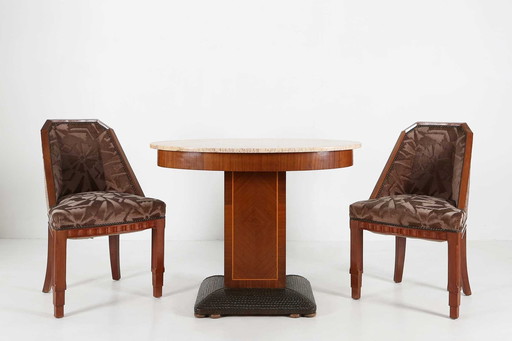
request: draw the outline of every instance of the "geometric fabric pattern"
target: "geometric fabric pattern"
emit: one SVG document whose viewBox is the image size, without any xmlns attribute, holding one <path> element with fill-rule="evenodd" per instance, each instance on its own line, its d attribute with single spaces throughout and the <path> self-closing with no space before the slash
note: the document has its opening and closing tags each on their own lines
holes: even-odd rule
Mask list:
<svg viewBox="0 0 512 341">
<path fill-rule="evenodd" d="M 439 198 L 422 195 L 404 195 L 387 196 L 353 203 L 350 207 L 350 219 L 371 222 L 379 224 L 389 225 L 419 229 L 442 231 L 460 232 L 464 230 L 467 216 L 465 211 L 454 206 L 447 201 Z"/>
</svg>

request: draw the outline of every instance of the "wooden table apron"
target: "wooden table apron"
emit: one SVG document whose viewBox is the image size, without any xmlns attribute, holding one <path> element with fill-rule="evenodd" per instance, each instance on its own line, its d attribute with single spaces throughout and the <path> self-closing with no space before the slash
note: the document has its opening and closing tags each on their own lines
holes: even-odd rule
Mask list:
<svg viewBox="0 0 512 341">
<path fill-rule="evenodd" d="M 225 191 L 224 206 L 225 218 L 225 270 L 224 285 L 229 288 L 285 288 L 286 275 L 286 171 L 313 170 L 347 167 L 353 164 L 353 150 L 291 153 L 217 153 L 189 152 L 158 150 L 158 165 L 162 167 L 185 169 L 225 171 L 224 185 Z"/>
</svg>

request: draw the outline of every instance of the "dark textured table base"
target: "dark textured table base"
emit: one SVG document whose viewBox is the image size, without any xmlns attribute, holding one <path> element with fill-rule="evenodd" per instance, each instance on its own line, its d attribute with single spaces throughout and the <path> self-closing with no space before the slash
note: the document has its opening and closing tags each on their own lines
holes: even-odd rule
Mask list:
<svg viewBox="0 0 512 341">
<path fill-rule="evenodd" d="M 294 317 L 304 316 L 311 317 L 315 315 L 316 311 L 316 305 L 311 287 L 309 281 L 303 277 L 295 275 L 286 275 L 286 287 L 277 289 L 255 288 L 224 288 L 224 276 L 218 275 L 206 278 L 202 283 L 200 287 L 194 309 L 195 317 L 216 317 L 232 315 L 238 316 L 249 315 L 288 315 Z"/>
</svg>

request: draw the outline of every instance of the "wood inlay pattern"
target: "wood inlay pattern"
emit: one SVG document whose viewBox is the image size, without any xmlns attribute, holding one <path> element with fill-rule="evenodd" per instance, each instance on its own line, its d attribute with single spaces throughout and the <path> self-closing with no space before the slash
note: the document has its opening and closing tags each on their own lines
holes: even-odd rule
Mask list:
<svg viewBox="0 0 512 341">
<path fill-rule="evenodd" d="M 370 222 L 353 220 L 357 222 L 359 228 L 377 233 L 384 234 L 389 234 L 397 236 L 402 236 L 412 238 L 417 238 L 435 240 L 443 241 L 447 239 L 447 235 L 452 232 L 440 231 L 435 231 L 423 229 L 418 229 L 395 226 L 390 225 L 378 224 Z"/>
<path fill-rule="evenodd" d="M 225 172 L 225 241 L 225 281 L 226 287 L 237 287 L 246 288 L 257 287 L 276 288 L 285 286 L 285 197 L 285 172 Z"/>
<path fill-rule="evenodd" d="M 68 238 L 85 238 L 98 236 L 119 234 L 133 232 L 151 228 L 159 227 L 163 227 L 165 223 L 165 218 L 158 219 L 120 225 L 114 225 L 98 227 L 87 228 L 79 229 L 71 229 L 65 230 Z"/>
</svg>

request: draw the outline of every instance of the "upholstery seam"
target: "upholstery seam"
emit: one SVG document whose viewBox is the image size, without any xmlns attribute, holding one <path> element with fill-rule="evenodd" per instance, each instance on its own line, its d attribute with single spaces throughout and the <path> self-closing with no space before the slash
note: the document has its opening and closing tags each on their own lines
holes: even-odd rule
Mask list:
<svg viewBox="0 0 512 341">
<path fill-rule="evenodd" d="M 354 218 L 350 217 L 351 220 L 359 221 L 364 222 L 371 223 L 375 223 L 381 225 L 387 225 L 397 227 L 425 230 L 432 231 L 453 232 L 462 232 L 465 230 L 466 226 L 465 224 L 460 230 L 440 229 L 436 228 L 431 228 L 420 226 L 412 226 L 404 225 L 389 223 L 366 219 Z"/>
<path fill-rule="evenodd" d="M 63 230 L 78 229 L 82 229 L 100 227 L 110 226 L 117 225 L 124 225 L 153 220 L 165 219 L 165 216 L 158 216 L 160 217 L 153 218 L 139 219 L 135 219 L 129 222 L 125 222 L 109 223 L 92 225 L 78 226 L 66 226 L 58 228 L 51 226 L 53 230 Z"/>
</svg>

